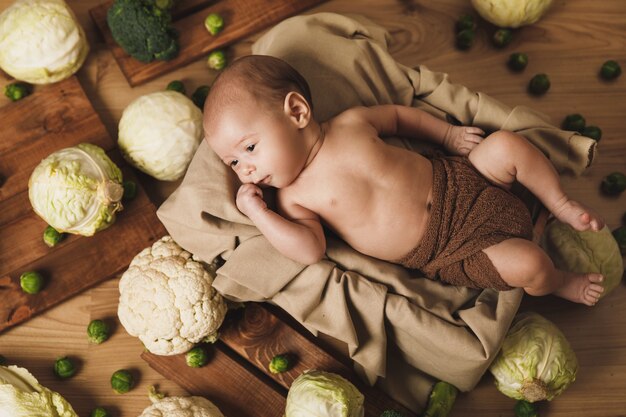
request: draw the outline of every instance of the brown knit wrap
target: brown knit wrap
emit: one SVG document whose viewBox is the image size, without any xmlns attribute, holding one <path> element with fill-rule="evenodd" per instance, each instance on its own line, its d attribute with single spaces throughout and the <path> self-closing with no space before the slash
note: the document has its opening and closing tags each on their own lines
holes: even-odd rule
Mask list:
<svg viewBox="0 0 626 417">
<path fill-rule="evenodd" d="M 404 257 L 395 262 L 408 268 L 421 270 L 428 278 L 437 279 L 449 284 L 475 288 L 491 288 L 499 290 L 507 290 L 513 288 L 504 282 L 488 257 L 482 250 L 510 238 L 532 239 L 532 222 L 529 211 L 521 200 L 508 191 L 493 185 L 474 168 L 466 157 L 455 157 L 436 157 L 431 160 L 433 167 L 433 183 L 431 212 L 425 233 L 420 243 Z"/>
</svg>

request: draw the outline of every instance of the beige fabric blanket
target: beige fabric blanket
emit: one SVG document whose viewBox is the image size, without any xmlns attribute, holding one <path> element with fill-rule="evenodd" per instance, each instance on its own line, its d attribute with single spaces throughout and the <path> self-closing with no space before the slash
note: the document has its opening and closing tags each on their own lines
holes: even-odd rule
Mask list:
<svg viewBox="0 0 626 417">
<path fill-rule="evenodd" d="M 375 382 L 409 408 L 418 411 L 424 404 L 434 381 L 444 379 L 466 392 L 474 387 L 494 357 L 517 310 L 522 294 L 521 290 L 501 292 L 444 286 L 398 266 L 362 255 L 329 235 L 327 259 L 310 266 L 300 265 L 279 254 L 235 206 L 235 194 L 240 184 L 234 175 L 203 142 L 198 150 L 181 185 L 159 209 L 158 215 L 177 243 L 207 262 L 221 255 L 226 261 L 213 285 L 224 295 L 234 300 L 271 302 L 281 307 L 315 334 L 322 333 L 344 342 L 356 366 L 371 383 Z M 324 120 L 352 106 L 394 103 L 419 107 L 440 117 L 452 116 L 463 124 L 478 126 L 486 130 L 507 129 L 521 133 L 544 151 L 559 170 L 580 173 L 592 161 L 595 142 L 582 136 L 560 130 L 550 125 L 544 116 L 524 107 L 510 108 L 487 96 L 449 82 L 447 75 L 423 68 L 413 69 L 399 65 L 387 52 L 388 32 L 361 17 L 323 13 L 288 19 L 268 32 L 253 45 L 253 53 L 278 56 L 297 68 L 311 84 L 316 118 Z"/>
</svg>

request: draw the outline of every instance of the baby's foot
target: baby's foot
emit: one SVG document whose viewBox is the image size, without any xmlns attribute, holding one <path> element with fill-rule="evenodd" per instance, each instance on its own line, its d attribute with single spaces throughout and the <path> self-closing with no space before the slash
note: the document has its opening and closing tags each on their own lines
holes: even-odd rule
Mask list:
<svg viewBox="0 0 626 417">
<path fill-rule="evenodd" d="M 554 294 L 567 300 L 592 306 L 596 304 L 604 290 L 604 288 L 600 284 L 603 280 L 603 275 L 595 273 L 581 274 L 568 273 L 565 278 L 564 285 L 555 291 Z"/>
<path fill-rule="evenodd" d="M 553 215 L 562 222 L 568 224 L 576 230 L 580 231 L 591 230 L 597 231 L 604 227 L 604 222 L 600 216 L 593 210 L 573 200 L 567 200 L 556 209 L 554 210 Z"/>
</svg>

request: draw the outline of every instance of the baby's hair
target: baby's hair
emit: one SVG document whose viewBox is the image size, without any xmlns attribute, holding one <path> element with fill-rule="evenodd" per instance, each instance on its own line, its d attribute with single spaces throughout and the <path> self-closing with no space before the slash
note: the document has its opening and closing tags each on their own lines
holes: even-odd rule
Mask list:
<svg viewBox="0 0 626 417">
<path fill-rule="evenodd" d="M 246 94 L 251 95 L 260 105 L 269 105 L 269 109 L 282 109 L 284 100 L 288 93 L 294 91 L 302 95 L 312 108 L 312 100 L 309 85 L 301 74 L 285 61 L 274 57 L 262 55 L 249 55 L 236 60 L 220 73 L 212 85 L 204 107 L 205 123 L 216 117 L 225 106 L 247 98 Z"/>
</svg>

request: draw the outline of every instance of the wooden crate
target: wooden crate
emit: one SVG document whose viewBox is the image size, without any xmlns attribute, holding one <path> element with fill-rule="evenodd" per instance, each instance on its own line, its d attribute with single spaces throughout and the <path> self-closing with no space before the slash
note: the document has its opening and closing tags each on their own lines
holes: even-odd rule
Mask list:
<svg viewBox="0 0 626 417">
<path fill-rule="evenodd" d="M 128 82 L 132 86 L 137 86 L 201 58 L 206 58 L 211 51 L 224 47 L 316 5 L 326 0 L 223 0 L 215 2 L 204 0 L 186 0 L 177 5 L 172 12 L 173 26 L 179 33 L 179 41 L 180 51 L 177 57 L 169 61 L 153 61 L 149 63 L 143 63 L 131 57 L 114 41 L 106 20 L 107 11 L 113 2 L 108 1 L 90 10 L 90 14 Z M 224 17 L 225 23 L 224 30 L 215 36 L 210 35 L 204 26 L 204 20 L 211 13 L 217 13 Z"/>
<path fill-rule="evenodd" d="M 42 240 L 43 232 L 47 225 L 32 209 L 28 196 L 28 181 L 31 173 L 41 160 L 56 150 L 86 142 L 101 146 L 122 170 L 125 179 L 137 181 L 130 167 L 125 163 L 75 77 L 39 88 L 33 95 L 0 108 L 0 120 L 4 126 L 0 133 L 0 174 L 6 179 L 0 190 L 0 331 L 19 323 L 83 290 L 111 277 L 126 268 L 134 255 L 166 233 L 156 216 L 156 209 L 140 186 L 137 197 L 131 201 L 124 203 L 124 210 L 119 213 L 113 226 L 90 237 L 70 236 L 53 248 L 46 246 Z M 43 290 L 36 295 L 29 295 L 20 290 L 19 275 L 28 270 L 42 271 L 47 282 Z"/>
</svg>

